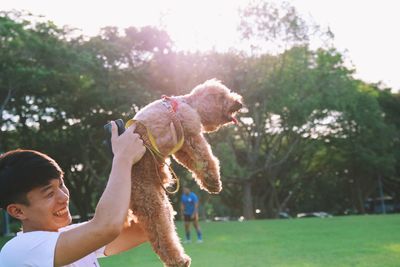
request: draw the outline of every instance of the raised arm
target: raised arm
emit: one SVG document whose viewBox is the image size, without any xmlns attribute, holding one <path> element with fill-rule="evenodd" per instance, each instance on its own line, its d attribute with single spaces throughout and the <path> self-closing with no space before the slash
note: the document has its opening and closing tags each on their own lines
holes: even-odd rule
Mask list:
<svg viewBox="0 0 400 267">
<path fill-rule="evenodd" d="M 145 151 L 142 141 L 137 134 L 133 134 L 134 126 L 130 127 L 119 137 L 117 133 L 117 128 L 114 122 L 112 124 L 112 135 L 111 139 L 114 157 L 111 171 L 107 185 L 98 203 L 93 219 L 88 222 L 70 230 L 61 233 L 57 242 L 55 253 L 54 266 L 61 266 L 69 264 L 89 254 L 114 240 L 121 232 L 126 218 L 130 202 L 131 184 L 131 167 L 135 163 L 142 157 Z"/>
</svg>

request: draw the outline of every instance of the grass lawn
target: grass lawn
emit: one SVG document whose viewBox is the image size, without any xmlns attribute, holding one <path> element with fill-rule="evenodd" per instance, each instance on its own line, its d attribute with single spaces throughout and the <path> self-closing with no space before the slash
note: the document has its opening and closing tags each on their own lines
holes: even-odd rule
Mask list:
<svg viewBox="0 0 400 267">
<path fill-rule="evenodd" d="M 357 216 L 335 217 L 326 219 L 312 218 L 284 220 L 262 220 L 243 222 L 201 222 L 205 242 L 201 244 L 194 243 L 185 245 L 185 250 L 192 258 L 192 267 L 242 267 L 287 266 L 303 267 L 330 266 L 370 266 L 383 267 L 400 266 L 400 215 L 370 216 Z M 162 265 L 147 243 L 131 251 L 112 257 L 101 259 L 101 267 L 123 267 L 128 266 L 157 267 Z M 178 222 L 178 230 L 182 237 L 182 224 Z M 5 242 L 0 238 L 0 246 Z"/>
</svg>

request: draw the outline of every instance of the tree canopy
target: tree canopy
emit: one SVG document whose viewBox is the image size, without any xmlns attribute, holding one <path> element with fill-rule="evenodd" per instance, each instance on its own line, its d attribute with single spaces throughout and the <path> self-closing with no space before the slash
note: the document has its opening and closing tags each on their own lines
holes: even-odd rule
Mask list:
<svg viewBox="0 0 400 267">
<path fill-rule="evenodd" d="M 220 79 L 229 87 L 243 95 L 245 104 L 238 126 L 227 127 L 207 137 L 220 161 L 224 190 L 219 196 L 211 196 L 200 192 L 203 206 L 203 216 L 210 217 L 218 215 L 243 216 L 249 219 L 266 217 L 275 218 L 282 212 L 296 213 L 323 210 L 337 214 L 369 212 L 365 201 L 380 197 L 379 183 L 383 183 L 384 195 L 399 201 L 400 157 L 400 96 L 379 84 L 370 84 L 353 77 L 354 70 L 346 66 L 343 54 L 329 45 L 314 50 L 309 47 L 309 41 L 315 34 L 326 39 L 332 38 L 330 32 L 321 32 L 317 26 L 307 24 L 290 5 L 272 6 L 262 1 L 255 1 L 246 9 L 242 10 L 242 22 L 239 29 L 253 49 L 251 53 L 236 51 L 221 53 L 213 51 L 192 53 L 173 50 L 171 39 L 165 31 L 150 26 L 141 28 L 131 27 L 121 31 L 114 27 L 106 27 L 96 36 L 90 38 L 73 35 L 70 29 L 58 27 L 50 21 L 41 21 L 20 13 L 0 13 L 0 151 L 22 148 L 36 149 L 47 153 L 59 162 L 66 174 L 66 183 L 70 190 L 75 212 L 85 219 L 93 210 L 109 173 L 111 159 L 104 146 L 103 125 L 109 120 L 120 118 L 129 119 L 143 106 L 163 95 L 177 95 L 189 92 L 194 86 L 210 78 Z M 264 46 L 275 42 L 284 44 L 280 53 L 273 53 L 263 50 Z M 177 166 L 178 175 L 189 185 L 191 179 L 187 172 Z M 174 206 L 178 198 L 173 197 Z"/>
</svg>

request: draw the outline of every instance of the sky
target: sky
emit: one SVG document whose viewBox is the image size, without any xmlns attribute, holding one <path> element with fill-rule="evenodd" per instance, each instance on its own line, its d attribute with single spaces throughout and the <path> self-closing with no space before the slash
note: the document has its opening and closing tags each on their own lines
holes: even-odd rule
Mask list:
<svg viewBox="0 0 400 267">
<path fill-rule="evenodd" d="M 119 0 L 106 1 L 78 0 L 59 1 L 54 0 L 0 0 L 0 10 L 25 10 L 37 15 L 44 15 L 46 19 L 54 21 L 58 26 L 67 25 L 81 29 L 84 35 L 97 35 L 101 27 L 108 26 L 117 26 L 121 28 L 132 26 L 139 27 L 147 25 L 161 26 L 165 28 L 179 49 L 188 50 L 200 50 L 215 49 L 221 51 L 230 47 L 240 48 L 244 44 L 240 42 L 236 29 L 239 19 L 237 15 L 237 7 L 246 5 L 249 0 Z M 400 17 L 399 13 L 400 1 L 390 0 L 289 0 L 305 18 L 311 18 L 314 22 L 323 27 L 329 27 L 335 36 L 334 43 L 335 47 L 346 56 L 347 62 L 356 69 L 356 77 L 368 82 L 380 82 L 396 91 L 400 91 L 400 37 L 398 28 L 400 24 Z"/>
</svg>

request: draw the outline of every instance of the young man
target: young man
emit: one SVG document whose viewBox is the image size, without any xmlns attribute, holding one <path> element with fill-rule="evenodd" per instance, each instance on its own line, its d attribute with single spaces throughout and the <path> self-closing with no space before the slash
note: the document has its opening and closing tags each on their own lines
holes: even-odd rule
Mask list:
<svg viewBox="0 0 400 267">
<path fill-rule="evenodd" d="M 15 218 L 21 221 L 22 227 L 22 232 L 8 242 L 2 249 L 0 253 L 0 267 L 10 267 L 32 266 L 49 267 L 67 266 L 74 267 L 92 267 L 99 266 L 97 256 L 112 255 L 136 246 L 148 240 L 139 224 L 127 224 L 126 220 L 130 201 L 131 185 L 131 166 L 141 159 L 145 151 L 142 141 L 137 134 L 133 134 L 134 126 L 127 129 L 120 137 L 117 133 L 117 127 L 113 121 L 111 142 L 114 156 L 111 171 L 107 185 L 98 203 L 93 219 L 85 223 L 69 226 L 71 222 L 71 215 L 68 208 L 69 200 L 69 192 L 63 182 L 63 172 L 55 161 L 46 155 L 36 151 L 28 150 L 14 150 L 0 156 L 0 206 Z"/>
<path fill-rule="evenodd" d="M 202 238 L 202 234 L 198 221 L 198 206 L 199 202 L 198 198 L 195 193 L 190 190 L 189 188 L 185 187 L 183 189 L 183 193 L 181 199 L 181 212 L 183 219 L 185 223 L 185 231 L 186 239 L 184 243 L 191 243 L 190 224 L 192 221 L 197 233 L 197 242 L 199 243 L 203 242 Z"/>
</svg>

